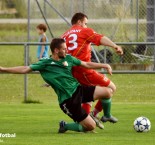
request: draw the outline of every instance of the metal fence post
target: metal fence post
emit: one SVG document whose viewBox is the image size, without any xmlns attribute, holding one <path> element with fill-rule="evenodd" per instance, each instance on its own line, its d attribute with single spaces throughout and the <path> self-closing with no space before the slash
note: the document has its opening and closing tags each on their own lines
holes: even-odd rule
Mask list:
<svg viewBox="0 0 155 145">
<path fill-rule="evenodd" d="M 25 74 L 24 77 L 24 101 L 27 101 L 28 92 L 28 88 L 27 90 L 28 86 L 28 81 L 27 74 Z M 24 65 L 27 66 L 28 64 L 28 54 L 27 47 L 28 49 L 26 42 L 24 45 Z"/>
<path fill-rule="evenodd" d="M 30 5 L 30 0 L 28 0 L 28 6 L 27 19 L 27 41 L 30 42 L 30 8 L 31 10 Z M 27 49 L 28 52 L 27 52 L 29 55 L 29 45 Z"/>
<path fill-rule="evenodd" d="M 153 6 L 154 12 L 153 10 L 154 20 L 153 24 L 154 22 L 154 33 L 153 31 L 154 36 L 154 40 L 152 41 L 155 41 L 155 2 L 154 2 Z M 155 44 L 153 48 L 154 48 L 154 66 L 153 70 L 155 71 Z"/>
<path fill-rule="evenodd" d="M 136 3 L 136 38 L 138 42 L 139 36 L 139 0 L 137 0 Z"/>
</svg>

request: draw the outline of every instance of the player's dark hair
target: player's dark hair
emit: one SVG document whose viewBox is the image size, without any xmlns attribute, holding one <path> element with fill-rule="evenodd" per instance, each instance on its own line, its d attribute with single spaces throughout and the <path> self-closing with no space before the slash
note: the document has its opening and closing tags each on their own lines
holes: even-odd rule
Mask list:
<svg viewBox="0 0 155 145">
<path fill-rule="evenodd" d="M 37 24 L 37 29 L 42 30 L 45 32 L 46 32 L 47 28 L 48 27 L 44 24 L 39 24 L 38 26 Z"/>
<path fill-rule="evenodd" d="M 75 13 L 72 18 L 71 21 L 72 26 L 73 25 L 77 23 L 79 19 L 80 20 L 84 20 L 82 19 L 87 18 L 88 20 L 88 16 L 80 12 L 79 13 Z"/>
<path fill-rule="evenodd" d="M 55 38 L 53 39 L 52 40 L 50 46 L 51 52 L 55 52 L 54 51 L 56 48 L 58 49 L 61 48 L 61 44 L 65 43 L 65 40 L 62 38 Z"/>
</svg>

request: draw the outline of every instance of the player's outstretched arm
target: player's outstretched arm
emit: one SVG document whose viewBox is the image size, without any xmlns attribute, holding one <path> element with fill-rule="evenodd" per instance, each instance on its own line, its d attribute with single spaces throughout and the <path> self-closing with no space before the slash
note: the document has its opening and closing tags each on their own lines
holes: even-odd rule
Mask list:
<svg viewBox="0 0 155 145">
<path fill-rule="evenodd" d="M 33 70 L 28 66 L 24 66 L 10 67 L 1 67 L 0 65 L 0 72 L 12 73 L 17 74 L 25 74 L 30 72 Z"/>
<path fill-rule="evenodd" d="M 117 51 L 115 52 L 119 54 L 122 55 L 123 55 L 123 51 L 121 47 L 117 45 L 108 38 L 109 37 L 103 36 L 100 41 L 101 45 L 108 46 L 113 48 Z"/>
<path fill-rule="evenodd" d="M 99 69 L 103 68 L 107 70 L 110 75 L 112 75 L 112 69 L 110 65 L 109 64 L 95 63 L 91 62 L 87 62 L 81 61 L 81 66 L 89 69 Z"/>
</svg>

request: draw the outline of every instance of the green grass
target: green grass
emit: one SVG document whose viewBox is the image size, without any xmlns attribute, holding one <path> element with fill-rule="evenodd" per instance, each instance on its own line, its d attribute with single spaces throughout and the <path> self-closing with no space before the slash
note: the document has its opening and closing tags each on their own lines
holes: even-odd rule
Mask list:
<svg viewBox="0 0 155 145">
<path fill-rule="evenodd" d="M 30 105 L 20 104 L 8 104 L 6 103 L 0 104 L 0 112 L 1 116 L 0 121 L 0 132 L 5 133 L 16 133 L 16 138 L 2 138 L 4 145 L 46 145 L 50 144 L 55 145 L 59 144 L 64 145 L 77 145 L 81 144 L 90 145 L 97 145 L 101 144 L 108 145 L 138 145 L 142 144 L 149 145 L 154 145 L 155 128 L 154 123 L 155 121 L 153 111 L 155 108 L 155 104 L 132 104 L 114 103 L 113 108 L 113 113 L 119 118 L 119 122 L 116 124 L 104 123 L 105 129 L 103 130 L 98 129 L 94 130 L 98 133 L 78 133 L 69 131 L 64 134 L 57 134 L 58 128 L 58 122 L 62 119 L 68 122 L 71 122 L 71 119 L 62 113 L 58 107 L 57 102 L 52 103 L 54 104 L 44 104 L 40 105 L 36 104 L 35 105 L 29 104 Z M 133 130 L 133 122 L 135 118 L 142 115 L 146 116 L 150 119 L 152 123 L 152 127 L 150 132 L 146 133 L 138 133 Z"/>
<path fill-rule="evenodd" d="M 92 24 L 88 24 L 88 27 L 92 28 L 97 32 L 100 34 L 103 34 L 109 37 L 115 42 L 123 42 L 140 41 L 144 41 L 146 37 L 146 25 L 144 24 L 139 24 L 139 33 L 139 40 L 136 40 L 136 24 L 123 24 L 121 23 L 120 25 L 116 24 L 100 24 L 94 23 Z M 0 30 L 1 28 L 0 35 L 0 41 L 11 42 L 16 42 L 27 41 L 27 24 L 0 24 Z M 69 29 L 69 26 L 65 23 L 61 24 L 50 24 L 50 28 L 52 33 L 54 36 L 55 37 L 60 37 L 63 33 Z M 34 42 L 38 41 L 38 35 L 36 31 L 36 28 L 37 24 L 30 24 L 30 31 L 29 29 L 30 35 L 30 41 Z M 46 33 L 50 41 L 52 39 L 51 35 L 49 31 L 46 32 Z M 118 30 L 115 35 L 115 31 L 117 30 L 118 28 Z"/>
<path fill-rule="evenodd" d="M 113 76 L 109 78 L 115 83 L 117 87 L 117 91 L 113 98 L 114 103 L 115 102 L 147 102 L 155 102 L 155 88 L 154 90 L 155 84 L 155 78 L 153 74 L 149 74 L 133 75 L 129 74 L 131 75 L 113 75 Z M 20 103 L 23 101 L 24 91 L 24 85 L 23 87 L 24 81 L 24 75 L 2 74 L 0 76 L 0 102 L 5 102 L 9 103 L 16 102 Z M 56 96 L 50 88 L 47 88 L 41 87 L 44 83 L 40 75 L 37 75 L 31 74 L 29 75 L 28 76 L 28 97 L 34 100 L 38 100 L 44 103 L 48 103 L 53 100 L 52 99 L 56 100 Z M 22 46 L 0 46 L 0 51 L 1 57 L 0 62 L 0 66 L 9 66 L 24 65 L 24 47 Z M 36 56 L 36 46 L 31 46 L 30 49 L 30 62 L 33 63 L 33 62 L 37 61 Z"/>
<path fill-rule="evenodd" d="M 117 91 L 115 95 L 113 97 L 113 101 L 116 102 L 127 102 L 150 103 L 155 103 L 155 88 L 154 90 L 155 84 L 155 78 L 153 74 L 147 75 L 142 74 L 140 75 L 112 75 L 111 80 L 115 83 L 117 87 Z M 0 76 L 0 102 L 5 103 L 5 102 L 10 103 L 20 103 L 23 101 L 24 97 L 24 85 L 23 87 L 24 81 L 24 76 L 22 75 L 2 74 Z M 28 75 L 28 97 L 34 100 L 38 100 L 46 104 L 51 102 L 51 104 L 53 100 L 57 101 L 57 98 L 55 94 L 51 88 L 40 87 L 44 84 L 44 82 L 40 75 L 30 74 L 32 75 Z"/>
<path fill-rule="evenodd" d="M 0 41 L 5 42 L 17 42 L 26 41 L 27 39 L 27 25 L 25 24 L 0 24 L 0 30 L 1 28 L 0 35 Z"/>
<path fill-rule="evenodd" d="M 8 145 L 45 145 L 50 144 L 55 145 L 59 144 L 64 145 L 77 145 L 81 144 L 90 145 L 97 145 L 101 144 L 108 145 L 137 145 L 141 144 L 150 145 L 154 145 L 155 128 L 154 124 L 155 120 L 154 116 L 155 104 L 155 88 L 154 90 L 155 83 L 155 79 L 154 75 L 113 75 L 111 78 L 117 86 L 117 93 L 113 97 L 112 114 L 118 117 L 119 121 L 117 124 L 112 124 L 108 123 L 104 124 L 106 129 L 102 130 L 96 129 L 97 134 L 91 133 L 84 133 L 68 132 L 64 134 L 58 134 L 58 122 L 63 119 L 68 122 L 71 122 L 71 120 L 67 115 L 63 114 L 58 105 L 57 98 L 55 94 L 51 88 L 45 88 L 40 86 L 44 83 L 39 75 L 28 75 L 28 96 L 34 100 L 38 100 L 44 104 L 23 104 L 22 102 L 24 98 L 23 95 L 23 75 L 16 75 L 4 74 L 0 76 L 0 132 L 5 133 L 16 133 L 16 138 L 0 138 L 3 140 L 3 144 Z M 148 117 L 151 121 L 152 125 L 151 131 L 147 133 L 136 133 L 133 129 L 133 122 L 135 118 L 140 116 L 144 116 Z M 100 117 L 102 114 L 100 112 Z"/>
<path fill-rule="evenodd" d="M 116 84 L 117 88 L 117 92 L 113 97 L 112 114 L 118 117 L 119 121 L 117 124 L 112 124 L 108 123 L 104 124 L 105 126 L 105 130 L 96 129 L 97 133 L 82 133 L 68 132 L 64 134 L 57 134 L 58 126 L 58 122 L 62 119 L 68 122 L 71 122 L 71 119 L 63 113 L 60 109 L 58 104 L 56 95 L 51 88 L 47 88 L 41 87 L 44 83 L 40 75 L 30 74 L 28 76 L 28 99 L 37 100 L 43 104 L 23 104 L 24 96 L 24 75 L 0 74 L 0 133 L 16 133 L 16 138 L 0 138 L 0 144 L 11 145 L 49 145 L 47 144 L 57 145 L 61 144 L 62 145 L 98 145 L 102 144 L 107 145 L 138 145 L 142 144 L 149 145 L 154 145 L 155 128 L 154 125 L 155 120 L 154 116 L 155 104 L 155 77 L 153 74 L 129 75 L 113 75 L 110 79 Z M 1 46 L 0 49 L 1 58 L 0 61 L 0 66 L 7 66 L 24 65 L 24 53 L 22 46 Z M 136 133 L 133 129 L 133 122 L 135 118 L 140 116 L 144 116 L 148 117 L 151 121 L 152 125 L 151 131 L 147 133 Z M 32 46 L 34 47 L 30 47 L 30 54 L 31 62 L 36 61 L 35 55 L 36 47 Z"/>
</svg>

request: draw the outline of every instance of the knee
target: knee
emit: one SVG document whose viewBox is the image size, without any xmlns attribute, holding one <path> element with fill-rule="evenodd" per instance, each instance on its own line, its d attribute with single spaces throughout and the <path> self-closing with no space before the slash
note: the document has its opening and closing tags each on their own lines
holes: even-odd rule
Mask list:
<svg viewBox="0 0 155 145">
<path fill-rule="evenodd" d="M 113 89 L 113 93 L 116 92 L 116 86 L 114 85 Z"/>
<path fill-rule="evenodd" d="M 107 91 L 107 98 L 111 98 L 113 94 L 113 90 L 110 88 L 108 88 Z"/>
<path fill-rule="evenodd" d="M 111 89 L 112 93 L 112 94 L 116 92 L 116 86 L 114 84 L 112 87 L 108 87 Z"/>
<path fill-rule="evenodd" d="M 86 128 L 87 131 L 91 131 L 95 129 L 96 127 L 96 123 L 94 122 L 95 123 L 87 124 L 85 128 Z"/>
<path fill-rule="evenodd" d="M 108 87 L 109 88 L 113 89 L 112 90 L 112 94 L 113 93 L 116 91 L 116 87 L 114 83 L 112 81 Z"/>
</svg>

